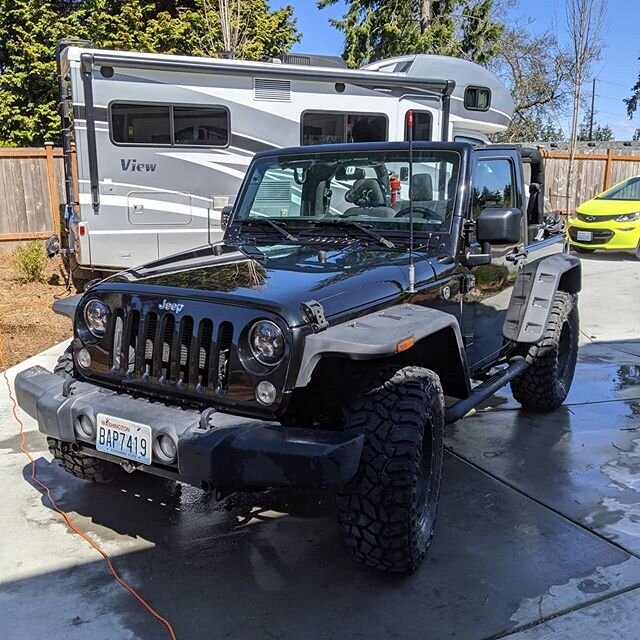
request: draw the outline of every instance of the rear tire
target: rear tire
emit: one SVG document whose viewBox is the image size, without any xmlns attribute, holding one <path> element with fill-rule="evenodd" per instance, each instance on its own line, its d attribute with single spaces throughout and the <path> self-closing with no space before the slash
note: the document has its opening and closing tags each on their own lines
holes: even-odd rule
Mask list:
<svg viewBox="0 0 640 640">
<path fill-rule="evenodd" d="M 125 477 L 125 471 L 117 464 L 88 456 L 73 450 L 73 445 L 51 437 L 47 437 L 49 451 L 60 467 L 69 473 L 81 479 L 106 484 Z M 71 343 L 59 358 L 54 368 L 54 373 L 66 379 L 74 378 L 73 346 Z"/>
<path fill-rule="evenodd" d="M 407 573 L 415 571 L 424 558 L 433 537 L 443 468 L 444 396 L 438 376 L 430 370 L 414 367 L 387 367 L 375 372 L 350 406 L 346 416 L 346 429 L 365 434 L 365 443 L 358 473 L 354 479 L 339 492 L 337 500 L 339 524 L 345 544 L 355 557 L 369 567 L 388 572 Z"/>
<path fill-rule="evenodd" d="M 515 398 L 525 410 L 542 411 L 551 411 L 556 409 L 564 402 L 571 386 L 577 360 L 579 332 L 579 320 L 577 304 L 577 298 L 565 292 L 556 292 L 545 334 L 540 342 L 529 347 L 526 356 L 530 366 L 511 382 L 511 389 Z"/>
</svg>

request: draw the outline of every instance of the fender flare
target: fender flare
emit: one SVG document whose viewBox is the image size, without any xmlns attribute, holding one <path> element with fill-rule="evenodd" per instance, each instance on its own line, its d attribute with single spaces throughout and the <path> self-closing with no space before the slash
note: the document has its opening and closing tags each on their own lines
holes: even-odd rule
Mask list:
<svg viewBox="0 0 640 640">
<path fill-rule="evenodd" d="M 76 309 L 82 297 L 82 293 L 77 295 L 69 296 L 64 298 L 56 299 L 52 305 L 52 310 L 58 315 L 66 316 L 72 320 L 74 319 Z"/>
<path fill-rule="evenodd" d="M 458 320 L 454 315 L 436 309 L 410 304 L 398 305 L 332 326 L 320 332 L 307 336 L 295 384 L 295 388 L 306 387 L 309 383 L 316 366 L 322 358 L 334 356 L 360 361 L 375 360 L 396 356 L 399 352 L 398 345 L 404 341 L 413 339 L 413 349 L 426 340 L 437 337 L 439 346 L 445 345 L 448 357 L 441 362 L 442 368 L 437 372 L 443 380 L 443 386 L 455 388 L 457 397 L 466 397 L 470 391 L 466 354 Z M 445 335 L 448 340 L 443 342 Z"/>
<path fill-rule="evenodd" d="M 517 343 L 532 344 L 539 342 L 544 335 L 556 292 L 563 291 L 576 295 L 582 288 L 581 262 L 577 257 L 566 254 L 556 254 L 525 265 L 517 277 L 503 327 L 503 334 L 506 339 Z"/>
</svg>

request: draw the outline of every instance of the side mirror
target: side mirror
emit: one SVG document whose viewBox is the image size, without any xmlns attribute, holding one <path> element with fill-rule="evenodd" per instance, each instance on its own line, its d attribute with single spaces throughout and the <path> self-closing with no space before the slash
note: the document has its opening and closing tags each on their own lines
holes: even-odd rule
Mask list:
<svg viewBox="0 0 640 640">
<path fill-rule="evenodd" d="M 480 214 L 477 220 L 476 233 L 477 240 L 481 243 L 498 244 L 516 244 L 520 242 L 522 238 L 521 228 L 522 220 L 522 213 L 520 209 L 510 208 L 486 208 Z"/>
<path fill-rule="evenodd" d="M 228 222 L 233 212 L 233 205 L 227 205 L 222 208 L 221 215 L 221 229 L 224 230 L 227 228 Z"/>
<path fill-rule="evenodd" d="M 405 166 L 401 166 L 400 171 L 399 178 L 401 182 L 406 182 L 409 178 L 409 168 Z"/>
</svg>

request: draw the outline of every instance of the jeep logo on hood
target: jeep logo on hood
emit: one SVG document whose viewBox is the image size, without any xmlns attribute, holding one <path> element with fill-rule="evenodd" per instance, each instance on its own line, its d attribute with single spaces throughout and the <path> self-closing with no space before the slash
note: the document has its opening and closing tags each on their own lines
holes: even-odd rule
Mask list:
<svg viewBox="0 0 640 640">
<path fill-rule="evenodd" d="M 120 161 L 122 170 L 128 172 L 155 172 L 157 167 L 157 163 L 146 163 L 138 162 L 137 159 L 125 159 L 121 158 Z"/>
<path fill-rule="evenodd" d="M 184 306 L 183 304 L 169 302 L 167 299 L 163 299 L 163 300 L 158 306 L 159 309 L 165 311 L 170 311 L 174 312 L 178 314 L 183 310 Z"/>
</svg>

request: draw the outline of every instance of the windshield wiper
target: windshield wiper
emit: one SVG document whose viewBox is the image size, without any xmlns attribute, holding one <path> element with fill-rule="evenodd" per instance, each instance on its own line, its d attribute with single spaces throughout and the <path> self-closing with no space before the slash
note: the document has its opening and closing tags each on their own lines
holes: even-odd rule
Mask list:
<svg viewBox="0 0 640 640">
<path fill-rule="evenodd" d="M 355 221 L 349 220 L 319 220 L 314 223 L 317 225 L 329 225 L 339 227 L 355 228 L 369 237 L 375 240 L 377 243 L 386 248 L 392 249 L 397 248 L 395 244 L 380 234 L 368 227 Z"/>
<path fill-rule="evenodd" d="M 280 235 L 286 239 L 291 242 L 299 242 L 298 238 L 290 233 L 285 229 L 281 225 L 268 218 L 250 218 L 252 219 L 239 220 L 243 225 L 246 224 L 267 225 L 276 230 Z"/>
</svg>

